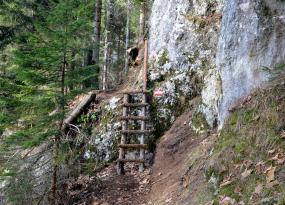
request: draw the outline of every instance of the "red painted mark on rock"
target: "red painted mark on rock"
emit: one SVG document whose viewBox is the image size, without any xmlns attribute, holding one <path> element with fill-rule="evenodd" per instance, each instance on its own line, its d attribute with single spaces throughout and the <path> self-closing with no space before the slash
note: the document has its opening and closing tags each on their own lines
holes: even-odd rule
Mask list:
<svg viewBox="0 0 285 205">
<path fill-rule="evenodd" d="M 164 94 L 163 88 L 160 87 L 160 88 L 155 89 L 154 92 L 154 97 L 162 97 Z"/>
</svg>

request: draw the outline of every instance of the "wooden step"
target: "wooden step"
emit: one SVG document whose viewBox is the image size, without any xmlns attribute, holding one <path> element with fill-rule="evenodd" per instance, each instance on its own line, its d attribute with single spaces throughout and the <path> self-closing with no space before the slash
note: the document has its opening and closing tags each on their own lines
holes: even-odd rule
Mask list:
<svg viewBox="0 0 285 205">
<path fill-rule="evenodd" d="M 151 92 L 147 90 L 130 90 L 126 91 L 120 92 L 120 94 L 146 94 Z"/>
<path fill-rule="evenodd" d="M 143 120 L 144 121 L 149 120 L 149 117 L 139 116 L 124 116 L 126 117 L 121 117 L 118 119 L 123 120 Z"/>
<path fill-rule="evenodd" d="M 137 107 L 145 107 L 149 105 L 148 103 L 126 103 L 121 105 L 124 107 L 134 107 L 132 108 Z"/>
<path fill-rule="evenodd" d="M 121 133 L 124 134 L 148 134 L 154 131 L 152 130 L 122 130 Z"/>
<path fill-rule="evenodd" d="M 138 148 L 146 149 L 147 147 L 147 145 L 145 144 L 119 144 L 118 147 L 126 149 L 136 148 L 140 149 Z"/>
<path fill-rule="evenodd" d="M 126 163 L 126 162 L 141 163 L 145 163 L 145 160 L 141 159 L 118 159 L 117 162 L 121 162 Z"/>
</svg>

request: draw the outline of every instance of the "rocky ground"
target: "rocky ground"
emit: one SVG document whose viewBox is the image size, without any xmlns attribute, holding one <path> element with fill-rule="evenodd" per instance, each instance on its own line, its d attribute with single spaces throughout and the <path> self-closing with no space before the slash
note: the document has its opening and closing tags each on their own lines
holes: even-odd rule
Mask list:
<svg viewBox="0 0 285 205">
<path fill-rule="evenodd" d="M 126 176 L 117 176 L 114 164 L 109 164 L 90 176 L 82 176 L 75 180 L 65 183 L 65 195 L 61 195 L 62 204 L 99 205 L 179 205 L 242 205 L 246 204 L 275 205 L 285 205 L 284 185 L 285 143 L 284 106 L 284 89 L 279 86 L 263 90 L 259 90 L 243 99 L 230 109 L 231 115 L 223 129 L 217 132 L 204 125 L 204 120 L 196 113 L 198 101 L 194 102 L 191 108 L 175 120 L 172 126 L 160 139 L 157 144 L 154 163 L 142 173 L 138 173 L 138 166 L 130 164 L 126 166 Z"/>
<path fill-rule="evenodd" d="M 135 205 L 133 204 L 141 205 L 146 204 L 147 199 L 146 197 L 150 190 L 150 175 L 151 169 L 147 168 L 144 172 L 140 173 L 137 166 L 130 165 L 126 165 L 126 175 L 118 176 L 116 172 L 115 164 L 112 164 L 103 168 L 94 176 L 80 176 L 78 179 L 66 182 L 66 186 L 65 195 L 60 197 L 63 199 L 61 204 L 86 205 Z"/>
<path fill-rule="evenodd" d="M 138 165 L 126 164 L 126 174 L 120 177 L 116 173 L 115 164 L 111 164 L 98 171 L 93 177 L 87 176 L 81 176 L 76 180 L 68 182 L 66 188 L 63 204 L 78 204 L 83 205 L 87 204 L 98 205 L 145 205 L 168 204 L 182 203 L 182 200 L 190 202 L 191 194 L 186 197 L 181 196 L 188 192 L 188 183 L 187 174 L 189 158 L 189 154 L 193 149 L 198 147 L 203 141 L 204 143 L 203 148 L 200 146 L 203 154 L 207 154 L 207 139 L 212 133 L 205 133 L 201 138 L 197 138 L 190 128 L 190 124 L 193 116 L 193 110 L 185 113 L 177 119 L 171 129 L 163 136 L 158 144 L 154 165 L 147 168 L 142 174 L 138 170 Z M 199 180 L 200 173 L 196 173 L 197 176 L 191 176 Z M 201 157 L 202 154 L 195 157 Z"/>
</svg>

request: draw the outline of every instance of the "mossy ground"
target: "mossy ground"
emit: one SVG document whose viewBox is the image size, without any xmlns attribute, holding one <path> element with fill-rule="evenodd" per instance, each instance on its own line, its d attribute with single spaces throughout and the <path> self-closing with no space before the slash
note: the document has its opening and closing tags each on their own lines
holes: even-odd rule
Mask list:
<svg viewBox="0 0 285 205">
<path fill-rule="evenodd" d="M 267 204 L 284 204 L 285 182 L 284 167 L 283 163 L 277 165 L 271 158 L 277 153 L 283 154 L 285 150 L 285 141 L 281 134 L 285 128 L 285 103 L 284 99 L 285 95 L 285 90 L 281 87 L 275 87 L 269 89 L 259 90 L 235 107 L 235 111 L 229 117 L 220 133 L 214 148 L 213 154 L 210 160 L 215 162 L 208 167 L 208 172 L 215 172 L 219 180 L 219 186 L 216 191 L 216 200 L 221 196 L 227 196 L 233 198 L 237 201 L 242 201 L 246 204 L 262 203 L 264 199 L 271 201 Z M 276 166 L 274 181 L 270 183 L 267 180 L 266 169 L 271 166 Z M 260 193 L 256 193 L 256 188 L 259 184 L 263 187 Z M 261 172 L 257 167 L 260 162 L 264 167 Z M 243 177 L 243 174 L 250 169 L 250 175 Z M 227 179 L 230 183 L 221 187 L 222 182 L 227 182 Z M 275 153 L 270 154 L 270 150 Z"/>
</svg>

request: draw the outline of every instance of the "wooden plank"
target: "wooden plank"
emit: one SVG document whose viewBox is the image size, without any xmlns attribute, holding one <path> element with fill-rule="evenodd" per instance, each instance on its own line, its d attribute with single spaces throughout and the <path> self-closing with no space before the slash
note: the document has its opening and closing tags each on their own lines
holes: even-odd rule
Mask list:
<svg viewBox="0 0 285 205">
<path fill-rule="evenodd" d="M 144 48 L 145 48 L 144 53 L 144 74 L 143 89 L 146 90 L 147 88 L 148 72 L 148 42 L 147 38 L 143 39 L 145 40 L 144 43 L 145 43 Z"/>
<path fill-rule="evenodd" d="M 146 129 L 146 123 L 147 122 L 143 121 L 141 123 L 141 130 L 142 132 L 140 138 L 140 144 L 144 144 L 145 132 L 144 132 Z M 145 159 L 145 149 L 141 148 L 140 151 L 140 159 L 143 160 Z M 139 167 L 139 171 L 142 172 L 144 171 L 144 165 L 142 162 Z M 143 107 L 142 110 L 142 115 L 145 116 L 146 116 L 146 107 Z M 142 103 L 146 103 L 146 94 L 144 94 L 142 99 Z"/>
<path fill-rule="evenodd" d="M 128 91 L 119 92 L 119 94 L 146 94 L 151 92 L 148 90 L 126 90 Z"/>
<path fill-rule="evenodd" d="M 124 174 L 124 162 L 122 161 L 118 161 L 117 166 L 117 171 L 118 175 L 120 175 Z M 120 148 L 119 151 L 119 160 L 124 159 L 125 157 L 125 150 L 122 148 Z M 126 142 L 126 134 L 124 133 L 122 133 L 121 140 L 120 144 L 125 144 Z M 123 101 L 125 105 L 126 104 L 129 103 L 129 95 L 125 93 Z M 128 121 L 123 121 L 122 124 L 122 129 L 124 130 L 128 129 Z M 126 117 L 128 113 L 127 112 L 127 107 L 123 107 L 123 117 Z"/>
<path fill-rule="evenodd" d="M 144 163 L 145 161 L 146 160 L 136 159 L 119 159 L 116 161 L 126 163 L 127 162 L 140 163 Z"/>
<path fill-rule="evenodd" d="M 136 148 L 134 149 L 139 148 L 146 149 L 147 147 L 147 145 L 145 144 L 121 144 L 117 145 L 121 148 L 128 149 Z"/>
<path fill-rule="evenodd" d="M 124 134 L 148 134 L 154 131 L 152 130 L 122 130 L 121 133 Z"/>
<path fill-rule="evenodd" d="M 71 123 L 75 121 L 82 113 L 87 106 L 96 98 L 96 93 L 99 91 L 93 91 L 87 94 L 83 99 L 77 106 L 69 115 L 64 121 L 62 126 L 61 130 L 65 132 Z"/>
<path fill-rule="evenodd" d="M 130 120 L 139 120 L 144 121 L 149 120 L 149 117 L 141 116 L 125 116 L 118 118 L 123 121 Z"/>
<path fill-rule="evenodd" d="M 149 105 L 148 103 L 128 103 L 126 104 L 122 104 L 123 107 L 130 107 L 134 108 L 137 107 L 145 107 Z"/>
</svg>

